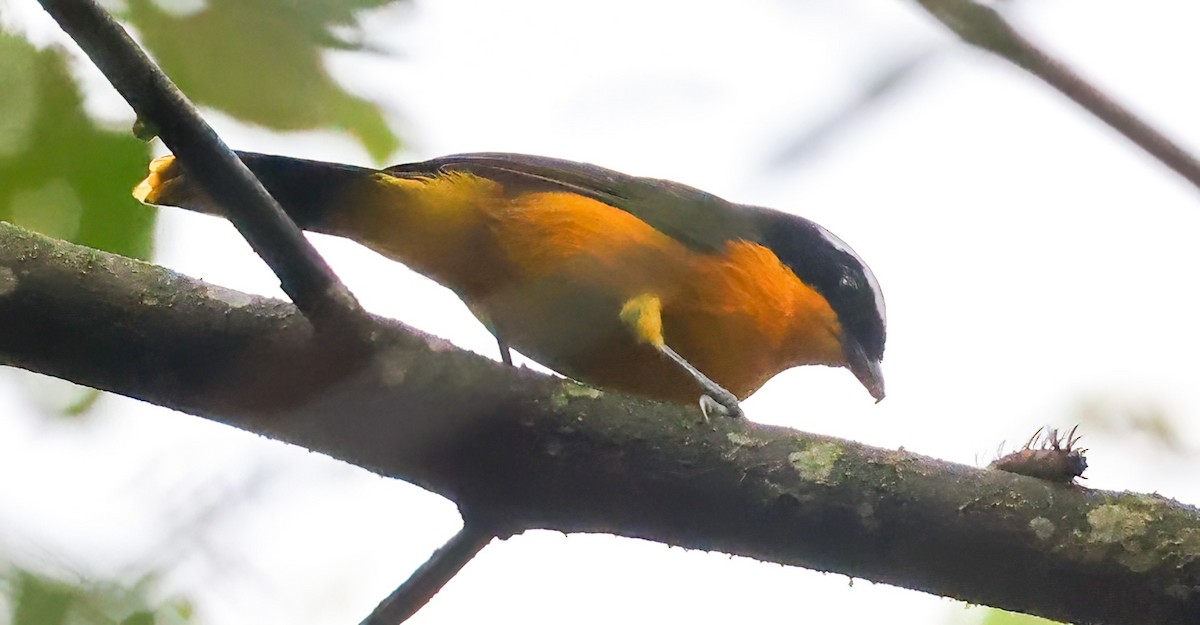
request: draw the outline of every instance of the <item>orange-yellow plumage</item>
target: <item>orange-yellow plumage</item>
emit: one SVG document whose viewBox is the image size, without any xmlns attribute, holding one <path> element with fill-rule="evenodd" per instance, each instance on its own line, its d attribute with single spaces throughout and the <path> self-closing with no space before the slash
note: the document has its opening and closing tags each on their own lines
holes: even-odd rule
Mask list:
<svg viewBox="0 0 1200 625">
<path fill-rule="evenodd" d="M 448 178 L 392 179 L 383 191 L 352 190 L 345 205 L 355 207 L 333 222 L 334 233 L 346 234 L 452 288 L 496 330 L 536 360 L 567 373 L 612 388 L 679 401 L 695 400 L 695 383 L 647 345 L 640 345 L 618 321 L 624 302 L 647 292 L 662 301 L 663 336 L 679 353 L 742 399 L 780 370 L 801 364 L 840 364 L 842 358 L 837 317 L 822 296 L 803 283 L 764 246 L 745 242 L 730 243 L 724 254 L 697 253 L 631 215 L 590 198 L 568 193 L 533 193 L 510 197 L 493 181 L 460 174 Z"/>
<path fill-rule="evenodd" d="M 328 173 L 318 196 L 291 188 L 308 184 L 307 177 L 291 175 L 295 164 L 247 161 L 302 227 L 351 238 L 428 276 L 456 292 L 500 338 L 532 358 L 579 380 L 622 391 L 690 404 L 699 395 L 696 381 L 654 348 L 664 343 L 739 399 L 750 395 L 777 372 L 800 364 L 848 365 L 842 322 L 826 297 L 797 276 L 772 249 L 757 241 L 731 238 L 712 249 L 702 249 L 656 228 L 634 214 L 582 193 L 511 184 L 501 176 L 486 177 L 465 171 L 376 171 L 345 167 Z M 148 178 L 134 190 L 140 200 L 214 212 L 169 157 L 153 161 Z M 288 158 L 289 163 L 315 164 Z"/>
</svg>

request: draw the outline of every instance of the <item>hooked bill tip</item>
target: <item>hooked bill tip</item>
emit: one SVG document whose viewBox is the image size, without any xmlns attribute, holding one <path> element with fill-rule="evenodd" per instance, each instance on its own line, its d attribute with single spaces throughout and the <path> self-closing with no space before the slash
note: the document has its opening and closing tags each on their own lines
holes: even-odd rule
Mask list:
<svg viewBox="0 0 1200 625">
<path fill-rule="evenodd" d="M 877 386 L 867 385 L 867 390 L 875 400 L 876 405 L 877 404 L 882 401 L 886 395 L 882 384 L 882 380 L 879 380 L 879 384 Z"/>
<path fill-rule="evenodd" d="M 861 383 L 875 400 L 878 403 L 883 400 L 886 394 L 884 382 L 879 361 L 859 361 L 851 364 L 850 369 Z"/>
<path fill-rule="evenodd" d="M 869 356 L 858 341 L 851 336 L 843 336 L 843 345 L 845 360 L 843 365 L 850 370 L 878 403 L 885 397 L 884 382 L 881 369 L 881 358 Z"/>
</svg>

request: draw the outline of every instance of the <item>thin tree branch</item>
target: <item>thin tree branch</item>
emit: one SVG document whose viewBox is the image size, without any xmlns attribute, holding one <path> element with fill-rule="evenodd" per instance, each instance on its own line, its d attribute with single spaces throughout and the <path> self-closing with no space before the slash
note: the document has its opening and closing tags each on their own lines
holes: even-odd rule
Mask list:
<svg viewBox="0 0 1200 625">
<path fill-rule="evenodd" d="M 1200 189 L 1200 162 L 1179 145 L 1083 78 L 1066 65 L 1025 38 L 994 9 L 970 0 L 916 0 L 919 4 L 967 43 L 994 53 L 1033 74 L 1077 103 L 1125 136 L 1158 160 Z"/>
<path fill-rule="evenodd" d="M 695 409 L 606 393 L 467 354 L 389 320 L 377 320 L 377 359 L 346 360 L 287 304 L 216 287 L 143 263 L 53 240 L 0 223 L 0 362 L 138 398 L 305 447 L 443 494 L 501 536 L 533 528 L 610 533 L 828 571 L 1070 622 L 1195 624 L 1200 613 L 1200 510 L 1156 495 L 1107 492 L 1048 482 L 741 420 L 721 419 L 703 425 Z"/>
<path fill-rule="evenodd" d="M 92 0 L 39 0 L 46 11 L 76 41 L 136 112 L 140 121 L 150 125 L 210 196 L 227 209 L 229 219 L 279 278 L 283 289 L 316 327 L 358 337 L 365 315 L 355 299 L 261 184 L 203 120 L 193 106 L 112 17 Z"/>
<path fill-rule="evenodd" d="M 379 604 L 369 616 L 362 621 L 360 625 L 399 625 L 415 614 L 438 592 L 473 558 L 496 537 L 494 533 L 467 521 L 461 530 L 439 549 L 401 585 Z"/>
</svg>

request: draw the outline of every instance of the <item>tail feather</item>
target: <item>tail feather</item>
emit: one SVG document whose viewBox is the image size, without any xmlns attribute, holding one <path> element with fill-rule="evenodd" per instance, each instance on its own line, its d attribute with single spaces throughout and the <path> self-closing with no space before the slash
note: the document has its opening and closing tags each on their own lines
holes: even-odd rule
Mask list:
<svg viewBox="0 0 1200 625">
<path fill-rule="evenodd" d="M 237 153 L 241 159 L 258 178 L 297 225 L 304 229 L 348 238 L 405 265 L 461 293 L 484 293 L 509 262 L 492 235 L 493 211 L 509 201 L 495 181 L 463 173 L 443 175 L 428 171 L 390 172 L 338 164 L 251 153 Z M 202 191 L 180 162 L 169 156 L 152 161 L 147 177 L 132 192 L 137 199 L 147 203 L 171 206 L 221 216 L 227 212 Z"/>
<path fill-rule="evenodd" d="M 378 171 L 371 169 L 288 157 L 245 152 L 236 153 L 301 228 L 323 230 L 331 215 L 341 203 L 337 200 L 351 191 L 354 185 L 368 182 Z M 148 204 L 172 206 L 207 214 L 222 215 L 226 212 L 187 175 L 181 163 L 171 155 L 155 158 L 150 164 L 147 177 L 133 189 L 132 194 L 138 200 Z"/>
</svg>

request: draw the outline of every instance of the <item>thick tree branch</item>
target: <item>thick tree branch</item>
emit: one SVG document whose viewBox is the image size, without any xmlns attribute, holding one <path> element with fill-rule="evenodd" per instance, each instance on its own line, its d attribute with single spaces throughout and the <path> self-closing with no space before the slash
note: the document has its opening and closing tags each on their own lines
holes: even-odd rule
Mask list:
<svg viewBox="0 0 1200 625">
<path fill-rule="evenodd" d="M 112 17 L 92 0 L 39 0 L 45 9 L 87 54 L 136 112 L 140 121 L 151 126 L 199 184 L 220 205 L 227 209 L 229 219 L 279 278 L 283 290 L 319 328 L 347 336 L 358 336 L 366 316 L 353 296 L 255 177 L 204 121 L 193 106 Z"/>
<path fill-rule="evenodd" d="M 834 572 L 1071 622 L 1108 623 L 1196 623 L 1200 614 L 1200 511 L 1159 496 L 1097 491 L 960 465 L 786 429 L 726 419 L 703 425 L 694 409 L 609 394 L 488 361 L 386 320 L 379 320 L 373 359 L 343 359 L 291 306 L 214 287 L 147 264 L 81 248 L 0 224 L 0 362 L 118 392 L 307 447 L 448 496 L 501 535 L 532 528 L 610 533 Z"/>
<path fill-rule="evenodd" d="M 1080 76 L 1064 63 L 1043 50 L 1022 35 L 994 9 L 971 0 L 916 0 L 919 4 L 967 43 L 991 52 L 1030 72 L 1080 105 L 1200 189 L 1200 162 L 1176 143 Z"/>
</svg>

